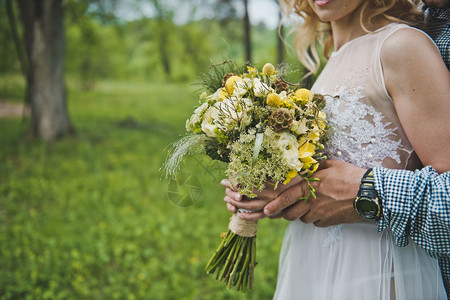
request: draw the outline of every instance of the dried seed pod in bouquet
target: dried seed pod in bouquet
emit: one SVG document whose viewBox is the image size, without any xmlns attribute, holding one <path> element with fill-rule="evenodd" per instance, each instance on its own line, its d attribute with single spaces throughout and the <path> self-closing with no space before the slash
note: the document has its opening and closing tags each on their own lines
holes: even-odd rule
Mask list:
<svg viewBox="0 0 450 300">
<path fill-rule="evenodd" d="M 278 133 L 288 130 L 291 126 L 293 119 L 291 112 L 287 109 L 285 108 L 281 108 L 276 110 L 269 116 L 268 121 L 269 125 L 273 131 L 277 132 Z"/>
<path fill-rule="evenodd" d="M 290 87 L 289 84 L 282 80 L 278 80 L 272 83 L 272 87 L 277 93 L 281 93 L 282 91 L 289 92 Z"/>
</svg>

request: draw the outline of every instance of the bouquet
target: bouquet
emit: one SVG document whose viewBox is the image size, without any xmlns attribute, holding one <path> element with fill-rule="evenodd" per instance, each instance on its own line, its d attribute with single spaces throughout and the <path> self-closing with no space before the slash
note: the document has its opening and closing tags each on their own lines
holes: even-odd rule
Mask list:
<svg viewBox="0 0 450 300">
<path fill-rule="evenodd" d="M 239 67 L 229 60 L 221 64 L 210 66 L 210 72 L 202 75 L 203 91 L 200 95 L 200 103 L 186 123 L 187 135 L 175 143 L 164 167 L 167 175 L 171 177 L 175 174 L 184 155 L 204 152 L 213 159 L 220 160 L 227 163 L 226 175 L 238 185 L 240 193 L 251 198 L 256 196 L 255 191 L 264 189 L 269 181 L 275 190 L 280 183 L 286 184 L 299 174 L 308 184 L 311 192 L 303 198 L 316 197 L 310 181 L 318 180 L 310 176 L 318 169 L 318 160 L 324 157 L 323 152 L 327 129 L 326 114 L 322 111 L 325 105 L 324 97 L 286 81 L 282 72 L 269 63 L 265 64 L 261 71 L 250 65 Z M 218 248 L 206 266 L 206 273 L 216 274 L 216 279 L 226 281 L 227 288 L 236 287 L 240 292 L 253 287 L 253 273 L 255 265 L 257 221 L 242 220 L 236 213 L 231 218 L 228 231 L 221 236 L 222 240 Z"/>
</svg>

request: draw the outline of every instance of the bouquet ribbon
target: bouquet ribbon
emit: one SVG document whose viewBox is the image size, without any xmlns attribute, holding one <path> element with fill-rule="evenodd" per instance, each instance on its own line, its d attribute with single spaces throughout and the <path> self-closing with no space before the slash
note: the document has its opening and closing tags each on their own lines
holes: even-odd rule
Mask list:
<svg viewBox="0 0 450 300">
<path fill-rule="evenodd" d="M 230 219 L 229 227 L 228 228 L 235 234 L 239 236 L 246 237 L 252 237 L 256 236 L 257 228 L 257 221 L 251 220 L 246 220 L 242 219 L 237 215 L 239 214 L 233 214 L 231 218 Z"/>
</svg>

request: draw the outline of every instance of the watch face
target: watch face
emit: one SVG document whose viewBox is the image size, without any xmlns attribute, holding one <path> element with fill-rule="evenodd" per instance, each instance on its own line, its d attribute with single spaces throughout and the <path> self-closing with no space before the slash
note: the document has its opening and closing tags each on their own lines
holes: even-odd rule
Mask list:
<svg viewBox="0 0 450 300">
<path fill-rule="evenodd" d="M 378 214 L 379 209 L 377 205 L 370 199 L 364 198 L 359 198 L 356 204 L 356 208 L 360 215 L 364 218 L 371 219 L 375 218 Z"/>
</svg>

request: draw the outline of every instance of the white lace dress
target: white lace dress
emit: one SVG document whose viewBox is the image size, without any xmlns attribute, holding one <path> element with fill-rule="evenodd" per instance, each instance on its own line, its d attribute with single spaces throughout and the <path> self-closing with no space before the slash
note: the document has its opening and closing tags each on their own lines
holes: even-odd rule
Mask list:
<svg viewBox="0 0 450 300">
<path fill-rule="evenodd" d="M 407 247 L 397 247 L 390 232 L 377 233 L 377 225 L 373 223 L 345 224 L 328 228 L 318 228 L 311 224 L 295 221 L 290 223 L 286 231 L 280 256 L 278 282 L 274 299 L 337 300 L 369 300 L 373 299 L 420 300 L 447 299 L 437 261 L 425 254 L 423 250 L 411 241 Z M 334 53 L 314 85 L 313 91 L 339 97 L 327 97 L 327 114 L 333 130 L 328 147 L 328 157 L 347 161 L 361 167 L 383 166 L 391 168 L 412 169 L 419 167 L 420 163 L 402 128 L 391 99 L 385 87 L 380 59 L 380 50 L 384 40 L 397 30 L 415 30 L 399 24 L 391 24 L 374 33 L 368 34 L 351 41 Z"/>
</svg>

